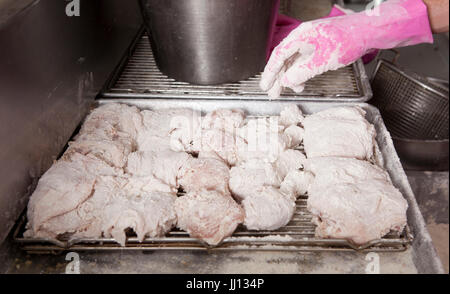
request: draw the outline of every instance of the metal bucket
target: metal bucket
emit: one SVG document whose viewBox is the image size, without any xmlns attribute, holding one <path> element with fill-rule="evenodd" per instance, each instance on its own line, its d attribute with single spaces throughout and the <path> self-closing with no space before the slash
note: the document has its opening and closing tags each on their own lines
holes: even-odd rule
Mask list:
<svg viewBox="0 0 450 294">
<path fill-rule="evenodd" d="M 261 72 L 264 68 L 279 7 L 279 0 L 140 0 L 141 8 L 157 64 L 160 70 L 166 75 L 174 79 L 195 84 L 210 85 L 243 80 Z"/>
</svg>

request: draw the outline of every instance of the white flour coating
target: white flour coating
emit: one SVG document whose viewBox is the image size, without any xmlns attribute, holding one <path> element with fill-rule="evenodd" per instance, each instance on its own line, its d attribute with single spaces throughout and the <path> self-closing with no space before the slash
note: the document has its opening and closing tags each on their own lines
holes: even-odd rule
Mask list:
<svg viewBox="0 0 450 294">
<path fill-rule="evenodd" d="M 174 203 L 177 198 L 175 194 L 170 193 L 152 192 L 150 193 L 141 193 L 136 195 L 128 194 L 124 197 L 117 197 L 115 200 L 105 207 L 100 218 L 102 225 L 102 229 L 103 233 L 106 238 L 113 237 L 120 245 L 125 246 L 126 238 L 125 231 L 130 227 L 137 234 L 138 240 L 142 242 L 146 236 L 151 237 L 160 237 L 172 229 L 176 222 L 176 216 L 174 208 Z"/>
<path fill-rule="evenodd" d="M 151 175 L 173 188 L 178 188 L 178 179 L 181 169 L 191 157 L 189 154 L 182 152 L 175 152 L 170 150 L 166 150 L 161 152 L 145 151 L 140 151 L 129 154 L 126 172 L 134 176 L 142 176 Z"/>
<path fill-rule="evenodd" d="M 245 125 L 237 129 L 237 137 L 236 144 L 238 160 L 237 164 L 254 159 L 272 163 L 276 161 L 280 154 L 286 150 L 291 143 L 288 137 L 283 134 L 284 127 L 279 123 L 279 117 L 273 117 L 266 118 L 259 118 L 249 119 Z"/>
<path fill-rule="evenodd" d="M 302 112 L 298 106 L 293 104 L 284 108 L 280 113 L 280 117 L 279 122 L 282 126 L 287 127 L 300 124 L 303 121 L 304 117 Z"/>
<path fill-rule="evenodd" d="M 110 166 L 93 156 L 85 156 L 78 154 L 73 154 L 71 157 L 72 161 L 61 160 L 55 163 L 41 178 L 29 202 L 28 207 L 27 215 L 29 222 L 27 226 L 29 230 L 27 235 L 39 234 L 42 225 L 55 217 L 69 212 L 75 209 L 84 202 L 91 196 L 93 188 L 99 176 L 108 176 L 121 175 L 119 170 Z"/>
<path fill-rule="evenodd" d="M 391 231 L 402 231 L 406 224 L 406 212 L 408 205 L 399 190 L 392 185 L 387 172 L 368 162 L 355 159 L 343 158 L 316 158 L 308 160 L 305 169 L 316 175 L 308 190 L 308 200 L 307 205 L 308 209 L 314 216 L 313 221 L 317 224 L 316 235 L 325 238 L 342 238 L 350 240 L 357 244 L 363 244 L 382 237 Z"/>
<path fill-rule="evenodd" d="M 279 187 L 282 181 L 279 175 L 274 168 L 273 164 L 256 160 L 252 160 L 231 168 L 229 186 L 234 197 L 240 201 L 250 196 L 257 194 L 260 187 L 269 186 Z"/>
<path fill-rule="evenodd" d="M 303 169 L 306 159 L 305 155 L 301 152 L 297 150 L 288 149 L 280 155 L 280 156 L 275 163 L 275 166 L 278 173 L 283 180 L 288 174 L 290 172 L 294 170 L 298 170 Z"/>
<path fill-rule="evenodd" d="M 258 189 L 254 195 L 250 195 L 244 199 L 241 203 L 245 211 L 245 218 L 244 225 L 251 230 L 274 230 L 284 226 L 291 220 L 295 210 L 295 198 L 283 194 L 277 189 L 273 187 L 265 186 Z"/>
<path fill-rule="evenodd" d="M 295 239 L 288 235 L 269 235 L 271 236 L 257 237 L 237 237 L 233 236 L 226 239 L 228 240 L 239 241 L 269 241 L 274 242 L 291 241 L 295 240 Z"/>
<path fill-rule="evenodd" d="M 230 193 L 228 185 L 230 178 L 230 171 L 227 165 L 223 161 L 213 158 L 190 158 L 183 166 L 180 170 L 178 176 L 178 186 L 182 187 L 184 191 L 188 193 L 203 190 L 216 191 L 224 195 L 228 195 Z"/>
<path fill-rule="evenodd" d="M 242 126 L 245 118 L 245 114 L 243 110 L 239 109 L 220 109 L 207 113 L 202 120 L 202 129 L 218 129 L 233 133 L 235 129 Z"/>
<path fill-rule="evenodd" d="M 373 159 L 376 142 L 376 132 L 374 126 L 367 121 L 364 116 L 366 112 L 358 107 L 338 107 L 316 113 L 305 118 L 303 122 L 305 131 L 304 140 L 304 148 L 308 158 L 321 157 L 342 157 L 355 158 L 363 160 L 369 160 Z"/>
<path fill-rule="evenodd" d="M 72 211 L 55 217 L 45 222 L 34 236 L 46 238 L 55 238 L 60 234 L 71 233 L 70 239 L 96 237 L 103 236 L 107 238 L 112 237 L 123 246 L 125 245 L 125 230 L 132 227 L 141 242 L 146 236 L 153 237 L 162 236 L 174 226 L 176 219 L 174 208 L 175 193 L 157 191 L 161 188 L 168 191 L 168 187 L 151 185 L 146 185 L 147 181 L 143 179 L 109 176 L 99 176 L 89 198 Z"/>
<path fill-rule="evenodd" d="M 201 190 L 189 193 L 184 196 L 179 197 L 175 202 L 175 209 L 178 220 L 176 225 L 181 229 L 187 231 L 192 237 L 201 239 L 211 245 L 217 245 L 225 238 L 232 235 L 238 225 L 244 221 L 244 212 L 241 206 L 236 203 L 230 195 L 224 195 L 216 191 Z"/>
<path fill-rule="evenodd" d="M 137 143 L 139 151 L 158 151 L 169 150 L 181 152 L 184 151 L 190 151 L 193 147 L 192 142 L 200 129 L 201 119 L 201 114 L 198 112 L 191 109 L 181 108 L 177 108 L 173 109 L 151 110 L 142 110 L 143 123 L 143 127 L 139 132 L 137 138 Z"/>
<path fill-rule="evenodd" d="M 304 129 L 300 127 L 295 125 L 292 125 L 285 129 L 284 134 L 286 138 L 288 148 L 294 148 L 299 146 L 302 142 L 304 137 L 304 133 L 305 133 Z"/>
<path fill-rule="evenodd" d="M 314 180 L 314 176 L 311 172 L 305 171 L 294 170 L 289 172 L 280 186 L 280 190 L 283 194 L 292 196 L 293 197 L 298 197 L 306 194 Z"/>
</svg>

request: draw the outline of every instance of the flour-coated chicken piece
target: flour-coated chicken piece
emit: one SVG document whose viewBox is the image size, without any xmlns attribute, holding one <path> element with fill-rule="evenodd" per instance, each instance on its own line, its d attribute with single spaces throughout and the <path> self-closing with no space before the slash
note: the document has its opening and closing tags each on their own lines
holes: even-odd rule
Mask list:
<svg viewBox="0 0 450 294">
<path fill-rule="evenodd" d="M 399 190 L 395 188 L 391 182 L 387 173 L 382 169 L 365 161 L 346 158 L 315 158 L 309 160 L 305 168 L 312 172 L 315 177 L 308 190 L 308 208 L 314 216 L 313 221 L 317 224 L 316 235 L 325 238 L 342 238 L 347 239 L 357 244 L 363 244 L 375 239 L 379 239 L 392 230 L 401 232 L 406 224 L 406 213 L 408 205 Z"/>
<path fill-rule="evenodd" d="M 102 220 L 102 230 L 105 237 L 111 237 L 124 247 L 126 240 L 126 229 L 132 229 L 136 233 L 139 241 L 142 242 L 145 237 L 160 237 L 169 231 L 176 223 L 176 215 L 174 205 L 177 198 L 175 194 L 171 193 L 158 192 L 154 192 L 135 194 L 126 193 L 124 196 L 115 198 L 103 211 Z"/>
<path fill-rule="evenodd" d="M 268 118 L 261 118 L 249 119 L 245 125 L 237 130 L 237 137 L 241 138 L 241 140 L 236 140 L 238 158 L 240 163 L 254 159 L 257 159 L 272 163 L 275 162 L 279 155 L 287 149 L 289 144 L 288 139 L 283 133 L 283 126 L 280 125 L 278 121 L 278 117 L 270 117 Z"/>
<path fill-rule="evenodd" d="M 274 168 L 273 164 L 257 160 L 252 160 L 235 167 L 232 167 L 230 171 L 230 177 L 229 186 L 232 193 L 235 198 L 240 201 L 254 194 L 259 189 L 264 186 L 271 186 L 279 188 L 281 183 L 280 177 Z"/>
<path fill-rule="evenodd" d="M 183 166 L 180 171 L 178 177 L 178 183 L 183 189 L 187 193 L 204 190 L 209 191 L 216 191 L 225 195 L 229 195 L 229 187 L 230 172 L 228 166 L 221 160 L 213 158 L 190 158 Z"/>
<path fill-rule="evenodd" d="M 293 104 L 286 107 L 281 111 L 280 116 L 280 124 L 286 128 L 290 126 L 297 125 L 303 122 L 304 118 L 302 111 L 301 111 L 297 105 Z"/>
<path fill-rule="evenodd" d="M 143 151 L 158 151 L 166 149 L 179 152 L 182 151 L 191 152 L 194 138 L 200 130 L 201 124 L 201 114 L 197 111 L 191 109 L 181 108 L 169 109 L 147 110 L 142 111 L 143 123 L 144 127 L 139 133 L 137 138 L 138 150 Z"/>
<path fill-rule="evenodd" d="M 175 152 L 170 150 L 166 150 L 161 152 L 145 151 L 140 151 L 130 154 L 128 158 L 128 163 L 125 169 L 126 172 L 134 176 L 146 176 L 151 175 L 165 184 L 173 188 L 178 187 L 178 176 L 183 165 L 186 164 L 191 156 L 184 152 Z"/>
<path fill-rule="evenodd" d="M 65 234 L 70 234 L 70 239 L 89 238 L 98 238 L 102 236 L 103 228 L 102 229 L 103 217 L 102 213 L 110 202 L 112 202 L 114 198 L 118 197 L 118 194 L 126 180 L 122 177 L 106 176 L 101 176 L 96 179 L 91 195 L 87 199 L 72 210 L 66 213 L 56 216 L 44 223 L 34 237 L 48 238 L 55 239 L 60 235 Z"/>
<path fill-rule="evenodd" d="M 124 104 L 114 103 L 108 103 L 100 106 L 91 112 L 86 119 L 79 133 L 83 134 L 95 132 L 98 128 L 108 124 L 120 132 L 123 132 L 131 136 L 132 140 L 136 140 L 137 132 L 142 128 L 143 124 L 141 113 L 137 107 Z"/>
<path fill-rule="evenodd" d="M 146 176 L 131 176 L 127 175 L 126 180 L 127 180 L 123 188 L 128 193 L 134 194 L 145 193 L 155 192 L 172 193 L 177 194 L 177 188 L 169 185 L 158 179 L 152 175 Z"/>
<path fill-rule="evenodd" d="M 303 141 L 304 133 L 305 133 L 304 129 L 300 127 L 295 125 L 291 125 L 284 130 L 284 136 L 286 137 L 287 145 L 288 148 L 294 148 L 299 146 Z"/>
<path fill-rule="evenodd" d="M 355 158 L 363 160 L 369 160 L 373 158 L 374 153 L 376 132 L 374 126 L 367 121 L 364 116 L 365 112 L 359 107 L 338 107 L 319 112 L 309 116 L 304 119 L 303 124 L 305 130 L 304 139 L 304 148 L 308 158 L 321 157 L 342 157 Z"/>
<path fill-rule="evenodd" d="M 72 211 L 55 217 L 42 225 L 41 229 L 33 237 L 56 238 L 62 234 L 70 234 L 70 239 L 111 237 L 124 246 L 126 237 L 125 232 L 129 227 L 136 232 L 141 242 L 146 236 L 153 237 L 162 236 L 173 227 L 176 222 L 176 218 L 174 209 L 175 193 L 170 193 L 170 188 L 149 177 L 135 178 L 102 176 L 97 179 L 91 196 Z"/>
<path fill-rule="evenodd" d="M 220 158 L 230 166 L 236 165 L 238 160 L 236 140 L 241 140 L 234 135 L 234 134 L 221 129 L 212 128 L 214 129 L 202 129 L 200 133 L 194 138 L 193 149 L 196 152 L 207 154 L 214 154 L 214 157 Z"/>
<path fill-rule="evenodd" d="M 143 127 L 142 117 L 139 110 L 133 106 L 128 106 L 124 104 L 108 103 L 93 110 L 86 119 L 79 133 L 75 138 L 74 141 L 69 143 L 69 147 L 64 157 L 70 156 L 73 152 L 86 155 L 90 154 L 95 156 L 104 161 L 110 165 L 121 168 L 125 165 L 128 154 L 132 152 L 136 147 L 137 132 Z"/>
<path fill-rule="evenodd" d="M 231 236 L 239 224 L 244 221 L 244 212 L 241 206 L 235 202 L 233 198 L 229 195 L 224 195 L 220 192 L 203 190 L 189 193 L 176 199 L 175 204 L 175 209 L 177 217 L 177 227 L 188 232 L 191 237 L 200 239 L 211 245 L 217 245 L 225 238 Z"/>
<path fill-rule="evenodd" d="M 218 129 L 233 133 L 235 132 L 235 130 L 243 125 L 245 117 L 244 111 L 240 109 L 220 109 L 207 113 L 202 120 L 202 129 Z"/>
<path fill-rule="evenodd" d="M 32 236 L 38 233 L 41 229 L 42 225 L 55 217 L 69 212 L 73 210 L 89 198 L 92 194 L 95 184 L 100 176 L 119 176 L 122 174 L 120 169 L 114 168 L 92 156 L 85 156 L 74 153 L 69 160 L 60 160 L 53 164 L 47 172 L 40 179 L 37 186 L 30 199 L 27 212 L 28 222 L 27 227 L 29 230 L 28 234 Z"/>
<path fill-rule="evenodd" d="M 97 132 L 81 134 L 72 142 L 69 142 L 69 146 L 63 157 L 64 158 L 70 157 L 74 153 L 79 153 L 85 155 L 92 155 L 96 157 L 100 160 L 114 167 L 123 168 L 126 164 L 128 155 L 133 151 L 133 141 L 129 135 L 123 133 L 119 134 L 116 132 L 110 136 L 105 136 L 104 129 L 97 129 Z"/>
<path fill-rule="evenodd" d="M 374 179 L 384 181 L 391 182 L 390 178 L 387 172 L 381 168 L 366 161 L 360 160 L 354 158 L 336 157 L 320 157 L 316 158 L 308 159 L 304 161 L 304 169 L 312 173 L 316 176 L 320 176 L 321 183 L 323 184 L 327 183 L 331 185 L 335 183 L 363 181 L 368 181 Z"/>
<path fill-rule="evenodd" d="M 284 179 L 280 186 L 280 192 L 286 195 L 292 196 L 297 198 L 297 197 L 305 195 L 308 191 L 311 184 L 314 180 L 314 176 L 311 172 L 305 171 L 295 170 L 291 170 Z"/>
<path fill-rule="evenodd" d="M 275 230 L 288 224 L 292 218 L 295 211 L 296 204 L 295 203 L 295 197 L 290 197 L 292 196 L 282 194 L 279 189 L 269 186 L 264 186 L 253 193 L 253 195 L 247 197 L 240 203 L 244 209 L 245 215 L 244 225 L 250 230 Z"/>
<path fill-rule="evenodd" d="M 202 151 L 197 154 L 197 158 L 201 159 L 204 158 L 211 158 L 222 161 L 228 165 L 226 161 L 221 158 L 217 153 L 211 151 L 205 152 L 207 151 Z"/>
<path fill-rule="evenodd" d="M 301 152 L 297 150 L 289 149 L 280 154 L 279 158 L 276 160 L 275 165 L 277 172 L 283 180 L 288 174 L 290 172 L 294 170 L 298 170 L 303 169 L 304 165 L 306 161 L 306 156 Z"/>
</svg>

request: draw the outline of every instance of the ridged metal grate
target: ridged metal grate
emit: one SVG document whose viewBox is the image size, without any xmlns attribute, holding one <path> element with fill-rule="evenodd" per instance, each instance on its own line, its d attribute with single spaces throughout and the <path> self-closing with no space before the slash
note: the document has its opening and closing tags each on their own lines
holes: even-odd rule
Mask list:
<svg viewBox="0 0 450 294">
<path fill-rule="evenodd" d="M 260 74 L 240 82 L 212 86 L 194 85 L 169 78 L 161 73 L 156 64 L 147 34 L 143 34 L 123 64 L 118 70 L 104 91 L 100 94 L 100 98 L 176 98 L 199 99 L 234 99 L 267 100 L 267 94 L 259 88 Z M 360 102 L 369 100 L 372 95 L 368 79 L 361 59 L 352 65 L 333 71 L 327 72 L 308 81 L 304 91 L 298 94 L 288 90 L 282 93 L 281 100 L 290 100 L 303 101 L 307 100 L 320 101 Z"/>
<path fill-rule="evenodd" d="M 315 226 L 312 221 L 312 216 L 306 208 L 307 196 L 303 196 L 297 200 L 295 213 L 292 219 L 286 226 L 274 231 L 250 231 L 240 225 L 232 236 L 225 239 L 218 247 L 210 247 L 199 240 L 191 237 L 184 231 L 174 229 L 165 236 L 160 238 L 147 238 L 141 243 L 131 231 L 128 235 L 126 246 L 122 247 L 112 239 L 107 238 L 85 239 L 68 241 L 63 239 L 59 240 L 33 239 L 23 237 L 27 218 L 22 217 L 14 233 L 14 240 L 21 245 L 22 249 L 30 253 L 58 253 L 64 251 L 88 251 L 121 250 L 184 250 L 207 251 L 239 251 L 243 250 L 258 251 L 353 251 L 390 252 L 406 250 L 412 238 L 407 227 L 402 234 L 396 233 L 390 233 L 381 239 L 372 241 L 359 247 L 343 239 L 320 239 L 315 237 Z"/>
</svg>

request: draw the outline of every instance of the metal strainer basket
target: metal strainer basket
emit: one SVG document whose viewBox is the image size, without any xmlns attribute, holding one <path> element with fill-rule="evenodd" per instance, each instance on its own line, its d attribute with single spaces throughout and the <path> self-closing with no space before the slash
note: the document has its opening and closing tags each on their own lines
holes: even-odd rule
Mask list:
<svg viewBox="0 0 450 294">
<path fill-rule="evenodd" d="M 370 102 L 380 110 L 384 121 L 394 140 L 398 152 L 403 161 L 413 161 L 417 165 L 437 166 L 443 162 L 448 168 L 449 111 L 449 98 L 448 85 L 440 84 L 411 72 L 407 72 L 389 61 L 380 59 L 375 70 L 371 83 L 374 96 Z"/>
</svg>

